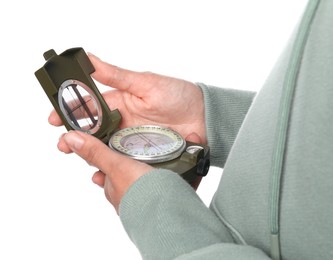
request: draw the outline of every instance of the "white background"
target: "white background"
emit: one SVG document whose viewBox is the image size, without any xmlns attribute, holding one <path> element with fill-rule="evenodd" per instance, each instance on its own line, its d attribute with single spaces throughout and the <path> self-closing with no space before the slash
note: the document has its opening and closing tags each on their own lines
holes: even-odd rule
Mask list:
<svg viewBox="0 0 333 260">
<path fill-rule="evenodd" d="M 89 1 L 1 1 L 0 14 L 1 124 L 0 147 L 1 151 L 0 186 L 0 259 L 140 259 L 138 251 L 128 238 L 115 212 L 104 196 L 103 191 L 91 182 L 91 175 L 95 170 L 73 155 L 64 155 L 56 149 L 58 137 L 66 129 L 51 127 L 46 121 L 52 107 L 33 73 L 44 64 L 43 53 L 52 48 L 58 53 L 72 47 L 80 47 L 115 65 L 138 71 L 150 71 L 223 87 L 259 90 L 278 56 L 283 49 L 306 4 L 306 0 L 251 0 L 225 1 L 203 0 L 131 1 L 127 0 Z M 214 167 L 203 181 L 198 192 L 207 205 L 219 181 L 221 170 Z"/>
</svg>

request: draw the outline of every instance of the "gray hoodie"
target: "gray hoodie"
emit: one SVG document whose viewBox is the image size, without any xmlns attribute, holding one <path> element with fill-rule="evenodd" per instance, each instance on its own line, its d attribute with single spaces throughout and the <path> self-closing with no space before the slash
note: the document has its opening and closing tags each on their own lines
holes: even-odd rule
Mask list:
<svg viewBox="0 0 333 260">
<path fill-rule="evenodd" d="M 333 0 L 310 0 L 303 16 L 284 51 L 268 79 L 258 94 L 198 84 L 203 91 L 205 102 L 205 111 L 208 142 L 211 148 L 212 165 L 223 168 L 222 180 L 208 209 L 192 188 L 176 174 L 166 170 L 156 169 L 140 178 L 125 195 L 121 203 L 119 213 L 125 229 L 144 259 L 294 259 L 333 259 L 333 44 Z"/>
</svg>

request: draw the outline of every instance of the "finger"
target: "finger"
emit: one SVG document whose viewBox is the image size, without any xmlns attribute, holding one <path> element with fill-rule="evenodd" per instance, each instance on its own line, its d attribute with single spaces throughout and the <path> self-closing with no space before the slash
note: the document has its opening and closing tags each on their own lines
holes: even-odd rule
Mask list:
<svg viewBox="0 0 333 260">
<path fill-rule="evenodd" d="M 110 176 L 111 178 L 113 173 L 119 174 L 137 171 L 139 173 L 144 171 L 148 171 L 152 168 L 145 164 L 141 163 L 114 151 L 113 151 L 106 145 L 98 139 L 90 135 L 77 131 L 70 131 L 62 137 L 63 140 L 66 144 L 71 150 L 82 158 L 90 165 L 94 166 L 104 173 Z"/>
<path fill-rule="evenodd" d="M 60 151 L 65 153 L 67 154 L 72 153 L 72 150 L 71 149 L 64 140 L 63 138 L 65 134 L 62 134 L 59 138 L 59 140 L 57 146 Z"/>
<path fill-rule="evenodd" d="M 82 158 L 87 161 L 88 164 L 96 167 L 100 170 L 105 173 L 110 171 L 110 167 L 106 167 L 105 165 L 110 165 L 105 163 L 106 158 L 112 158 L 114 152 L 110 149 L 98 139 L 84 133 L 77 131 L 70 131 L 62 136 L 62 140 L 67 147 L 73 152 L 80 156 Z M 110 164 L 113 164 L 112 159 Z"/>
<path fill-rule="evenodd" d="M 197 133 L 192 133 L 188 135 L 185 139 L 187 141 L 195 143 L 201 143 L 202 141 L 200 137 Z"/>
<path fill-rule="evenodd" d="M 63 124 L 63 123 L 60 117 L 56 111 L 57 110 L 52 110 L 49 116 L 48 121 L 51 125 L 56 126 L 62 126 Z"/>
<path fill-rule="evenodd" d="M 101 60 L 93 54 L 89 53 L 88 52 L 88 56 L 94 67 L 96 71 L 92 75 L 94 79 L 105 85 L 124 91 L 131 93 L 137 96 L 140 96 L 147 91 L 149 84 L 140 84 L 147 81 L 147 75 L 140 73 L 128 70 L 112 65 Z M 132 87 L 135 85 L 137 87 Z"/>
<path fill-rule="evenodd" d="M 93 183 L 94 183 L 102 188 L 104 187 L 105 181 L 105 174 L 100 171 L 97 171 L 97 173 L 96 171 L 92 177 L 92 179 Z"/>
</svg>

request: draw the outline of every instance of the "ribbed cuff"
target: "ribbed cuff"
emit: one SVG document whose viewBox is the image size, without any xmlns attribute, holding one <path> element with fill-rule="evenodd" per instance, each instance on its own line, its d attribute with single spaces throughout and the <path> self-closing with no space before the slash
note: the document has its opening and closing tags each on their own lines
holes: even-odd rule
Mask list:
<svg viewBox="0 0 333 260">
<path fill-rule="evenodd" d="M 202 83 L 197 83 L 203 92 L 205 105 L 205 115 L 207 138 L 211 153 L 211 162 L 213 166 L 223 167 L 239 130 L 255 95 L 255 92 L 245 91 L 208 86 Z"/>
</svg>

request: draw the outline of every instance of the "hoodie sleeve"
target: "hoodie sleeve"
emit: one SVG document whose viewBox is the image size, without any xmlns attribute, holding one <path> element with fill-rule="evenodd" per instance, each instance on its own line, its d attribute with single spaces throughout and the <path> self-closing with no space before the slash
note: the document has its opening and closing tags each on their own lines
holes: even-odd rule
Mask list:
<svg viewBox="0 0 333 260">
<path fill-rule="evenodd" d="M 203 92 L 205 105 L 205 116 L 207 136 L 211 154 L 211 162 L 213 166 L 217 166 L 223 168 L 230 150 L 233 144 L 238 132 L 255 96 L 255 92 L 216 87 L 198 83 L 198 85 Z"/>
<path fill-rule="evenodd" d="M 200 199 L 191 186 L 178 175 L 168 170 L 156 169 L 140 178 L 136 181 L 125 195 L 120 205 L 119 214 L 124 227 L 130 238 L 140 251 L 142 258 L 146 260 L 173 259 L 185 260 L 188 259 L 223 259 L 255 259 L 259 260 L 269 259 L 263 252 L 258 249 L 248 246 L 235 244 L 229 232 L 222 222 Z"/>
<path fill-rule="evenodd" d="M 149 173 L 143 176 L 133 184 L 122 200 L 119 210 L 119 214 L 123 225 L 130 238 L 137 247 L 144 259 L 213 259 L 218 255 L 225 255 L 227 259 L 246 259 L 250 256 L 256 259 L 267 259 L 263 252 L 258 249 L 242 245 L 235 244 L 233 239 L 227 228 L 223 223 L 220 218 L 203 203 L 191 186 L 178 175 L 170 171 L 162 169 L 155 169 Z M 208 138 L 212 151 L 213 163 L 218 166 L 223 166 L 227 156 L 254 96 L 254 92 L 240 91 L 207 86 L 200 83 L 199 86 L 203 91 L 205 103 L 205 112 Z"/>
</svg>

